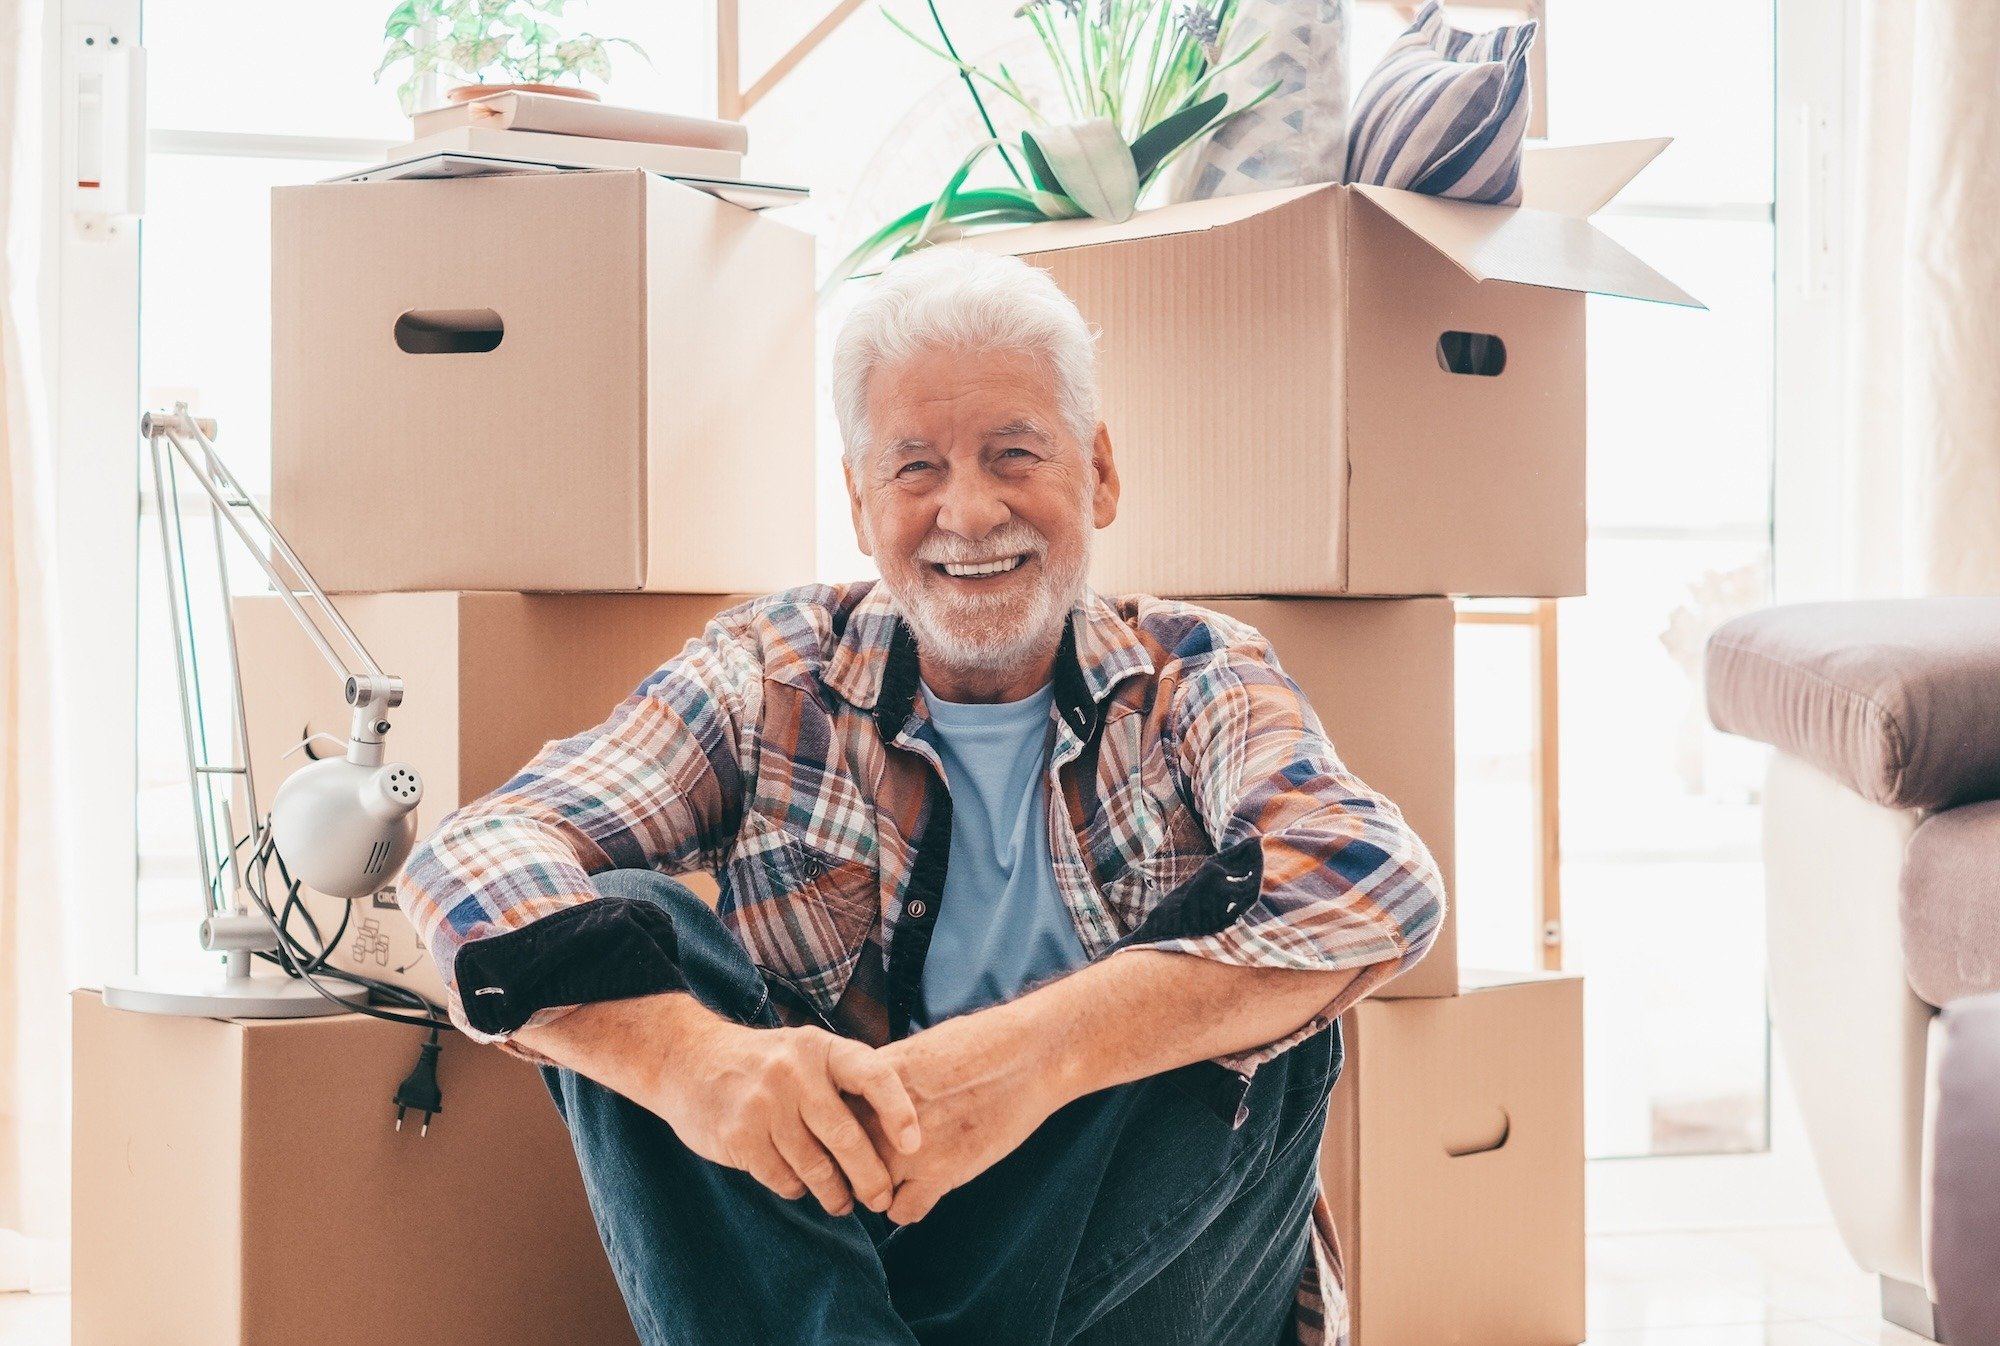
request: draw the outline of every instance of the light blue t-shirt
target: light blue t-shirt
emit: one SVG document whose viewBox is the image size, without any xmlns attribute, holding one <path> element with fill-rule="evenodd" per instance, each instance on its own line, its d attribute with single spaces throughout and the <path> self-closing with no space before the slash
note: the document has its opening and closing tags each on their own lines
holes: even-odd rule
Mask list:
<svg viewBox="0 0 2000 1346">
<path fill-rule="evenodd" d="M 952 803 L 952 825 L 945 885 L 921 980 L 921 1002 L 913 1015 L 920 1027 L 1013 998 L 1029 986 L 1088 961 L 1057 887 L 1049 847 L 1044 778 L 1048 762 L 1053 684 L 1015 702 L 976 704 L 945 701 L 924 684 L 933 740 L 944 766 Z"/>
</svg>

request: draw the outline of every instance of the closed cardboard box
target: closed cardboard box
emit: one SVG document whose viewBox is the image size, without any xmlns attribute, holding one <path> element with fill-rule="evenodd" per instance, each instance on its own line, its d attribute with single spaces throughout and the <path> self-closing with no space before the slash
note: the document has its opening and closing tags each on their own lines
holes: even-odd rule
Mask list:
<svg viewBox="0 0 2000 1346">
<path fill-rule="evenodd" d="M 599 724 L 653 672 L 701 633 L 710 617 L 749 595 L 533 595 L 487 592 L 339 595 L 334 604 L 379 665 L 405 682 L 405 701 L 390 716 L 387 755 L 415 766 L 425 782 L 418 831 L 425 835 L 454 808 L 498 788 L 550 742 Z M 276 593 L 239 596 L 234 601 L 252 765 L 263 810 L 268 811 L 280 781 L 306 762 L 306 748 L 286 757 L 315 732 L 347 737 L 351 716 L 338 681 Z M 443 994 L 441 980 L 389 889 L 355 905 L 333 965 L 403 985 L 435 1000 Z M 307 906 L 329 934 L 349 904 L 308 890 Z M 713 899 L 714 881 L 698 873 L 687 882 Z M 318 756 L 340 751 L 323 739 L 308 749 Z"/>
<path fill-rule="evenodd" d="M 1574 1346 L 1585 1337 L 1585 1230 L 1582 978 L 1574 974 L 1467 970 L 1457 996 L 1416 1000 L 1365 999 L 1341 1017 L 1345 1062 L 1333 1092 L 1321 1156 L 1321 1176 L 1341 1236 L 1355 1346 Z"/>
<path fill-rule="evenodd" d="M 813 239 L 807 234 L 653 173 L 615 170 L 436 180 L 287 186 L 273 190 L 272 516 L 316 579 L 331 592 L 455 590 L 736 592 L 810 582 L 814 563 Z"/>
<path fill-rule="evenodd" d="M 1668 142 L 1660 140 L 1529 152 L 1523 207 L 1483 206 L 1379 187 L 1319 184 L 1183 203 L 1138 213 L 1120 225 L 1082 218 L 985 233 L 947 245 L 1011 253 L 1047 270 L 1100 333 L 1101 403 L 1124 485 L 1120 518 L 1097 539 L 1092 579 L 1099 589 L 1169 595 L 1411 595 L 1558 596 L 1585 592 L 1585 290 L 1692 305 L 1695 301 L 1594 228 L 1587 219 Z"/>
<path fill-rule="evenodd" d="M 1258 628 L 1317 713 L 1343 763 L 1363 781 L 1395 803 L 1436 860 L 1448 892 L 1445 922 L 1429 951 L 1416 966 L 1372 993 L 1376 998 L 1454 996 L 1459 986 L 1455 868 L 1454 606 L 1448 599 L 1309 599 L 1206 601 L 1205 606 Z"/>
<path fill-rule="evenodd" d="M 94 989 L 73 993 L 72 1338 L 76 1346 L 343 1346 L 356 1342 L 422 1341 L 440 1346 L 545 1346 L 552 1342 L 633 1343 L 636 1339 L 590 1214 L 569 1136 L 532 1065 L 446 1032 L 438 1071 L 445 1107 L 423 1136 L 409 1119 L 398 1132 L 390 1096 L 415 1062 L 422 1032 L 358 1015 L 263 1021 L 153 1015 L 108 1009 Z"/>
</svg>

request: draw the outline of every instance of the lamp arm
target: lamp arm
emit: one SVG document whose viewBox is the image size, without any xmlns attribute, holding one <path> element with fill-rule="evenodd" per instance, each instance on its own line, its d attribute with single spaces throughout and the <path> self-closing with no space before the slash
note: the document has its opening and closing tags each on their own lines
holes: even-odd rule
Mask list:
<svg viewBox="0 0 2000 1346">
<path fill-rule="evenodd" d="M 216 508 L 215 513 L 235 531 L 326 662 L 342 678 L 345 698 L 353 710 L 348 758 L 362 765 L 380 765 L 387 722 L 380 719 L 381 712 L 401 705 L 403 680 L 384 672 L 275 525 L 222 459 L 203 425 L 183 401 L 171 412 L 151 412 L 142 417 L 141 431 L 148 439 L 167 439 Z M 290 582 L 279 573 L 265 548 L 275 549 L 308 593 L 321 618 L 331 623 L 362 671 L 357 673 L 332 645 L 316 620 L 301 603 Z M 202 450 L 200 462 L 181 436 L 190 436 Z M 246 510 L 257 523 L 261 536 L 246 525 L 240 514 Z"/>
</svg>

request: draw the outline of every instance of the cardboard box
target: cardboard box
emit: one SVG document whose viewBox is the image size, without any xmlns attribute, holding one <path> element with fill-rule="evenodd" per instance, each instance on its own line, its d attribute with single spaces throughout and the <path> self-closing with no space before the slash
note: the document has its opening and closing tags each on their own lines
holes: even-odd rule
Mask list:
<svg viewBox="0 0 2000 1346">
<path fill-rule="evenodd" d="M 1342 762 L 1366 783 L 1393 801 L 1436 858 L 1448 892 L 1446 919 L 1427 955 L 1413 968 L 1373 993 L 1378 998 L 1452 996 L 1459 988 L 1455 878 L 1455 611 L 1449 599 L 1313 599 L 1206 601 L 1202 605 L 1258 628 L 1320 717 Z"/>
<path fill-rule="evenodd" d="M 1346 1059 L 1331 1097 L 1320 1170 L 1344 1250 L 1354 1346 L 1573 1346 L 1585 1338 L 1585 1193 L 1582 978 L 1576 974 L 1466 971 L 1459 996 L 1418 1000 L 1365 999 L 1341 1018 Z"/>
<path fill-rule="evenodd" d="M 452 810 L 501 786 L 549 742 L 601 723 L 653 671 L 701 633 L 710 616 L 748 597 L 643 594 L 581 595 L 452 592 L 337 596 L 334 604 L 384 671 L 405 680 L 405 701 L 392 715 L 387 754 L 416 766 L 425 786 L 418 812 L 420 834 L 427 833 Z M 275 592 L 234 599 L 252 769 L 266 813 L 281 781 L 307 761 L 304 753 L 284 756 L 314 732 L 347 735 L 351 717 L 340 684 Z M 333 964 L 441 998 L 441 980 L 389 889 L 357 904 Z M 338 924 L 347 902 L 308 891 L 308 908 L 328 934 Z M 684 880 L 713 901 L 715 882 L 703 873 Z M 335 749 L 323 742 L 312 749 L 320 756 Z"/>
<path fill-rule="evenodd" d="M 588 1207 L 569 1136 L 532 1065 L 447 1032 L 439 1061 L 444 1110 L 428 1129 L 395 1128 L 391 1094 L 415 1063 L 421 1032 L 361 1016 L 255 1021 L 150 1015 L 107 1009 L 94 989 L 74 992 L 72 1334 L 76 1346 L 306 1346 L 420 1340 L 443 1346 L 543 1346 L 553 1341 L 636 1342 Z"/>
<path fill-rule="evenodd" d="M 653 173 L 616 170 L 438 180 L 293 185 L 273 189 L 272 515 L 278 527 L 329 592 L 452 590 L 762 592 L 812 580 L 815 557 L 812 236 Z"/>
<path fill-rule="evenodd" d="M 1142 591 L 1171 596 L 1310 594 L 1558 596 L 1585 592 L 1585 291 L 1693 305 L 1697 302 L 1595 229 L 1587 219 L 1668 143 L 1660 140 L 1528 152 L 1522 208 L 1489 207 L 1374 186 L 1321 184 L 1189 202 L 1141 212 L 1122 224 L 1073 219 L 974 235 L 948 245 L 1015 254 L 1046 269 L 1098 329 L 1102 406 L 1123 481 L 1121 517 L 1098 538 L 1091 580 L 1103 592 Z"/>
</svg>

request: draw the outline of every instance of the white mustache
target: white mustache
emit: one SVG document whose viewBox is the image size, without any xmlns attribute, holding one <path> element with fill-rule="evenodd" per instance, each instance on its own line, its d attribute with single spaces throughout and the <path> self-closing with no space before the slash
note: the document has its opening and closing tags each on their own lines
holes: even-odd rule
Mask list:
<svg viewBox="0 0 2000 1346">
<path fill-rule="evenodd" d="M 933 564 L 969 564 L 1010 558 L 1021 553 L 1037 556 L 1045 552 L 1048 546 L 1047 539 L 1034 528 L 1021 524 L 1012 524 L 975 542 L 950 534 L 937 534 L 916 549 L 914 560 Z"/>
</svg>

